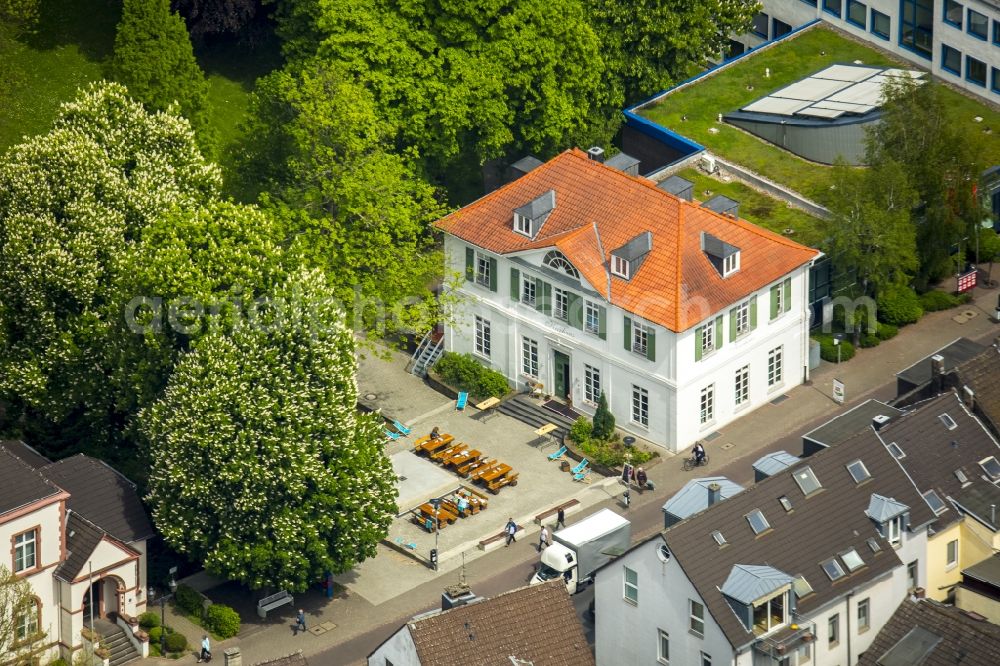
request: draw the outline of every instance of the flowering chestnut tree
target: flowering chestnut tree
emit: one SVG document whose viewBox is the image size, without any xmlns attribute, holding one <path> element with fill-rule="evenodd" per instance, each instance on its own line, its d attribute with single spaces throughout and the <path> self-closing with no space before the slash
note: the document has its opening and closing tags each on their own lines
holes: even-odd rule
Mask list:
<svg viewBox="0 0 1000 666">
<path fill-rule="evenodd" d="M 393 469 L 383 450 L 384 435 L 379 417 L 357 411 L 355 341 L 321 271 L 299 271 L 276 290 L 275 298 L 247 315 L 245 323 L 230 331 L 219 329 L 204 334 L 178 364 L 161 399 L 140 413 L 140 423 L 153 452 L 148 499 L 157 528 L 172 547 L 203 563 L 208 570 L 258 589 L 265 587 L 302 590 L 329 571 L 337 574 L 372 556 L 396 512 Z"/>
</svg>

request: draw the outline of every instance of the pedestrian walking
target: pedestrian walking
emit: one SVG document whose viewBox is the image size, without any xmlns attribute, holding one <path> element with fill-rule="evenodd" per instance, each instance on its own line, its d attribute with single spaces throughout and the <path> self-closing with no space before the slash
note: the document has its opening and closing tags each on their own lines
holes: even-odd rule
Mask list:
<svg viewBox="0 0 1000 666">
<path fill-rule="evenodd" d="M 646 488 L 647 480 L 647 475 L 643 468 L 639 467 L 636 473 L 636 479 L 640 493 Z"/>
<path fill-rule="evenodd" d="M 211 660 L 210 640 L 206 633 L 203 637 L 201 644 L 201 651 L 197 660 L 198 663 L 206 662 Z"/>
<path fill-rule="evenodd" d="M 540 552 L 546 548 L 550 544 L 548 528 L 543 525 L 539 537 L 539 542 L 538 551 Z"/>
<path fill-rule="evenodd" d="M 556 528 L 565 528 L 565 512 L 563 507 L 560 507 L 557 514 Z"/>
<path fill-rule="evenodd" d="M 307 630 L 304 609 L 299 609 L 296 616 L 296 632 L 295 630 L 296 636 L 299 631 L 305 632 Z"/>
<path fill-rule="evenodd" d="M 515 537 L 517 529 L 517 525 L 510 516 L 505 528 L 506 535 L 506 542 L 505 547 L 509 546 L 513 542 L 517 542 Z"/>
</svg>

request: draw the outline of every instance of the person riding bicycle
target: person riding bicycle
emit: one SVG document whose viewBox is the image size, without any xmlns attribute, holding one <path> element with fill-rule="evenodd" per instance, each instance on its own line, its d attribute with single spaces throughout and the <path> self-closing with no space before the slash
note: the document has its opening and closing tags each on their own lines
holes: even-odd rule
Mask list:
<svg viewBox="0 0 1000 666">
<path fill-rule="evenodd" d="M 701 442 L 697 442 L 693 449 L 694 459 L 696 465 L 700 465 L 704 464 L 706 455 L 705 450 Z"/>
</svg>

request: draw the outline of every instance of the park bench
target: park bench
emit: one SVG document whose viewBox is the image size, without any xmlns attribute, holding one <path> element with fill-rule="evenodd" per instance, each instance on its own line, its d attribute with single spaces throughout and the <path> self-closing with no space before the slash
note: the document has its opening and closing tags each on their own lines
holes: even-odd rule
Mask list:
<svg viewBox="0 0 1000 666">
<path fill-rule="evenodd" d="M 286 604 L 294 604 L 294 597 L 287 591 L 283 591 L 264 597 L 257 602 L 257 611 L 258 615 L 261 619 L 265 619 L 269 611 Z"/>
<path fill-rule="evenodd" d="M 487 483 L 487 487 L 492 493 L 497 494 L 501 488 L 507 485 L 513 486 L 517 485 L 518 474 L 512 470 L 508 470 L 505 474 L 492 480 Z"/>
<path fill-rule="evenodd" d="M 569 513 L 571 508 L 578 506 L 580 503 L 578 499 L 572 499 L 572 500 L 565 502 L 535 516 L 534 521 L 536 524 L 540 524 L 547 519 L 557 517 L 559 510 L 562 509 L 565 513 Z"/>
</svg>

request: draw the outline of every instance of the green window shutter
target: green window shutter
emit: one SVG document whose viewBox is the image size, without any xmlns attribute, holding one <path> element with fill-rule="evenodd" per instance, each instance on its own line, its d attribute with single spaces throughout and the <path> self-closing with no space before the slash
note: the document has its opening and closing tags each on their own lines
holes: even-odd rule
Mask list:
<svg viewBox="0 0 1000 666">
<path fill-rule="evenodd" d="M 723 337 L 724 332 L 723 327 L 724 316 L 720 315 L 715 318 L 715 328 L 714 343 L 716 349 L 722 349 L 724 340 Z"/>
<path fill-rule="evenodd" d="M 780 285 L 776 285 L 770 288 L 770 319 L 773 320 L 778 316 L 778 290 L 780 289 Z"/>
<path fill-rule="evenodd" d="M 489 261 L 490 270 L 489 283 L 489 287 L 491 291 L 496 292 L 497 290 L 497 263 L 496 259 L 490 258 Z"/>
<path fill-rule="evenodd" d="M 647 341 L 647 351 L 646 356 L 648 360 L 655 362 L 656 358 L 655 347 L 656 333 L 654 328 L 650 327 L 648 330 Z"/>
<path fill-rule="evenodd" d="M 607 330 L 607 316 L 605 307 L 598 306 L 599 324 L 599 328 L 598 333 L 601 340 L 606 340 Z"/>
<path fill-rule="evenodd" d="M 751 331 L 755 329 L 757 324 L 757 296 L 755 295 L 750 299 L 749 312 L 749 327 Z"/>
<path fill-rule="evenodd" d="M 551 316 L 552 310 L 551 296 L 552 292 L 551 284 L 547 283 L 543 283 L 542 300 L 543 300 L 541 310 L 543 314 Z"/>
<path fill-rule="evenodd" d="M 515 302 L 520 301 L 520 274 L 519 270 L 515 268 L 511 268 L 510 273 L 510 291 L 511 299 Z"/>
<path fill-rule="evenodd" d="M 474 249 L 466 247 L 466 281 L 474 281 L 475 277 L 475 253 Z"/>
<path fill-rule="evenodd" d="M 545 284 L 540 278 L 535 278 L 535 307 L 537 311 L 544 312 L 544 305 L 545 301 L 544 292 Z"/>
<path fill-rule="evenodd" d="M 624 347 L 626 351 L 632 351 L 632 340 L 631 319 L 628 317 L 624 317 Z"/>
<path fill-rule="evenodd" d="M 583 330 L 583 301 L 581 297 L 571 292 L 567 292 L 567 316 L 568 322 L 571 326 Z"/>
<path fill-rule="evenodd" d="M 695 349 L 695 358 L 696 362 L 701 360 L 703 355 L 702 340 L 703 331 L 704 327 L 697 327 L 695 331 L 694 343 Z"/>
<path fill-rule="evenodd" d="M 729 323 L 730 331 L 729 338 L 730 342 L 736 341 L 737 333 L 737 317 L 738 307 L 730 310 L 729 317 Z"/>
<path fill-rule="evenodd" d="M 790 303 L 791 305 L 791 279 L 787 278 L 784 282 L 783 287 L 784 291 L 783 306 L 783 313 L 791 310 Z"/>
</svg>

